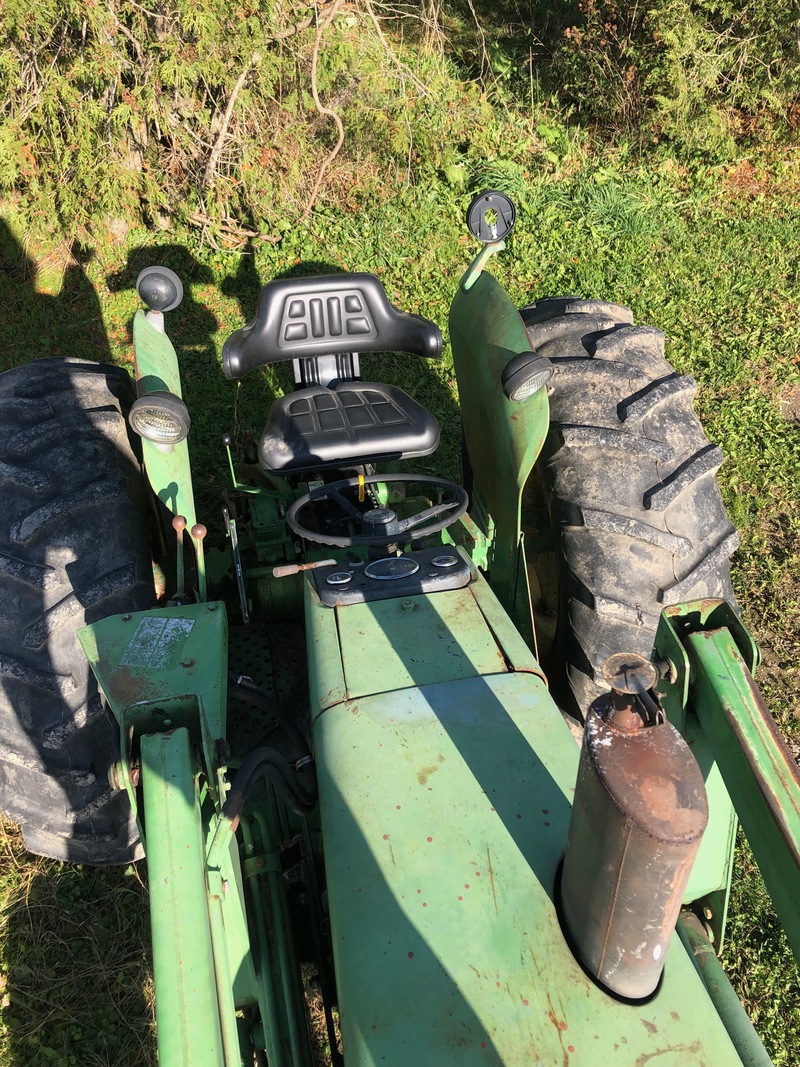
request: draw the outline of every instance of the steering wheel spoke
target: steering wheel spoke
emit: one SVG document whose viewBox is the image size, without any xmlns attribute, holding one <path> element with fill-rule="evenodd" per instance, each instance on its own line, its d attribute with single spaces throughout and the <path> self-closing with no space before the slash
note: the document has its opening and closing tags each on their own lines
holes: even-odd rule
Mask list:
<svg viewBox="0 0 800 1067">
<path fill-rule="evenodd" d="M 454 500 L 433 506 L 405 519 L 397 521 L 397 526 L 401 533 L 421 525 L 429 520 L 454 509 L 458 506 L 458 501 Z"/>
<path fill-rule="evenodd" d="M 424 537 L 439 532 L 453 523 L 465 513 L 468 505 L 468 495 L 462 487 L 443 479 L 425 475 L 407 474 L 374 474 L 363 479 L 363 486 L 388 481 L 431 486 L 451 495 L 452 499 L 432 506 L 402 520 L 394 522 L 390 533 L 337 536 L 308 529 L 298 521 L 298 515 L 308 506 L 326 500 L 334 500 L 348 517 L 363 522 L 363 515 L 345 496 L 343 491 L 359 486 L 359 478 L 342 479 L 319 487 L 300 497 L 291 506 L 287 514 L 287 522 L 293 533 L 306 540 L 335 547 L 371 546 L 384 547 L 402 539 L 408 531 L 415 530 L 415 537 Z"/>
<path fill-rule="evenodd" d="M 326 497 L 319 497 L 318 500 L 325 499 L 332 499 L 351 517 L 360 522 L 362 519 L 362 514 L 336 487 L 337 483 L 333 483 L 328 487 L 328 492 Z"/>
</svg>

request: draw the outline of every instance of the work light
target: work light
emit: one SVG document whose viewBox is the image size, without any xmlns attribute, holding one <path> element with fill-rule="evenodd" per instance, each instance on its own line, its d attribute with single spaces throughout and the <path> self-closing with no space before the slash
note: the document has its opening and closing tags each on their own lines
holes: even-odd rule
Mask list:
<svg viewBox="0 0 800 1067">
<path fill-rule="evenodd" d="M 502 373 L 502 383 L 504 392 L 507 398 L 512 401 L 521 401 L 526 399 L 545 385 L 552 375 L 554 370 L 553 366 L 546 357 L 538 356 L 532 352 L 526 352 L 513 357 L 504 367 Z"/>
<path fill-rule="evenodd" d="M 169 392 L 160 390 L 148 393 L 134 402 L 129 413 L 129 422 L 133 430 L 142 437 L 152 442 L 164 451 L 170 451 L 173 445 L 187 438 L 190 426 L 190 417 L 186 406 L 181 398 Z"/>
</svg>

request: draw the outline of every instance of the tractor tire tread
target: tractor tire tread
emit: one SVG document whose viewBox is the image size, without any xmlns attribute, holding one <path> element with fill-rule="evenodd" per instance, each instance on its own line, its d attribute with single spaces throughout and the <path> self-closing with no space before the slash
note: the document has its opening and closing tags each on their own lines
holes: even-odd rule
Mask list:
<svg viewBox="0 0 800 1067">
<path fill-rule="evenodd" d="M 98 865 L 129 862 L 142 852 L 127 793 L 110 788 L 107 769 L 119 756 L 120 730 L 103 700 L 76 636 L 79 627 L 114 614 L 148 609 L 154 602 L 145 492 L 136 439 L 128 435 L 125 414 L 134 394 L 129 376 L 124 370 L 82 360 L 46 359 L 15 368 L 0 375 L 0 406 L 7 430 L 0 445 L 0 805 L 7 816 L 19 822 L 29 850 L 54 858 Z"/>
<path fill-rule="evenodd" d="M 583 717 L 592 701 L 608 688 L 602 680 L 602 664 L 614 652 L 638 652 L 649 657 L 661 608 L 667 604 L 708 596 L 721 596 L 736 605 L 731 583 L 729 558 L 739 538 L 725 511 L 715 476 L 723 460 L 721 451 L 708 441 L 691 406 L 697 387 L 693 377 L 676 373 L 664 355 L 664 333 L 651 327 L 634 326 L 630 312 L 618 305 L 564 298 L 539 302 L 521 311 L 533 349 L 550 360 L 555 369 L 549 385 L 551 425 L 529 492 L 540 494 L 547 510 L 558 572 L 558 619 L 555 644 L 545 664 L 564 710 Z"/>
</svg>

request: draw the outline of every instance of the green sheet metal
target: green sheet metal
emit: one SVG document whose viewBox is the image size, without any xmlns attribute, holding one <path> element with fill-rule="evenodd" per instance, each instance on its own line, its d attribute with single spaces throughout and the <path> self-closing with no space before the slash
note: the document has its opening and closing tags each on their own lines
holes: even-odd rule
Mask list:
<svg viewBox="0 0 800 1067">
<path fill-rule="evenodd" d="M 158 1037 L 159 1061 L 162 1067 L 225 1067 L 206 897 L 205 860 L 200 814 L 196 799 L 189 733 L 184 727 L 168 733 L 142 737 L 141 748 L 145 824 L 159 828 L 152 836 L 147 849 Z"/>
<path fill-rule="evenodd" d="M 122 752 L 129 757 L 132 732 L 138 735 L 181 725 L 190 729 L 193 741 L 202 743 L 205 762 L 213 785 L 216 740 L 225 736 L 227 696 L 227 622 L 224 604 L 219 601 L 112 616 L 81 628 L 77 636 L 121 729 Z"/>
<path fill-rule="evenodd" d="M 390 682 L 390 688 L 403 688 L 449 678 L 453 679 L 507 671 L 507 666 L 501 650 L 486 625 L 469 588 L 443 592 L 431 597 L 419 596 L 353 605 L 336 611 L 341 643 L 344 650 L 345 682 L 350 698 L 374 692 L 378 676 Z"/>
<path fill-rule="evenodd" d="M 505 608 L 519 624 L 524 634 L 530 631 L 530 605 L 517 593 L 526 589 L 526 583 L 518 581 L 521 493 L 549 429 L 549 406 L 546 389 L 541 389 L 523 402 L 509 402 L 502 391 L 501 374 L 507 362 L 517 354 L 532 350 L 523 322 L 505 290 L 489 273 L 471 270 L 463 277 L 451 307 L 449 325 L 464 433 L 477 494 L 496 525 L 495 542 L 491 565 L 491 582 Z"/>
<path fill-rule="evenodd" d="M 652 1062 L 660 1067 L 728 1067 L 741 1063 L 681 943 L 673 938 L 662 987 L 651 1003 L 637 1007 L 615 1001 L 586 978 L 564 941 L 554 906 L 557 871 L 566 838 L 579 751 L 539 678 L 528 673 L 506 673 L 349 700 L 319 716 L 315 730 L 328 889 L 343 1041 L 348 1067 L 367 1065 L 545 1065 L 639 1067 Z M 382 980 L 390 973 L 392 993 L 388 996 Z"/>
<path fill-rule="evenodd" d="M 720 951 L 724 935 L 724 924 L 738 821 L 718 765 L 704 732 L 695 718 L 687 722 L 684 732 L 684 736 L 703 774 L 709 805 L 709 822 L 691 873 L 684 900 L 689 902 L 715 894 L 721 894 L 714 908 L 715 946 Z"/>
<path fill-rule="evenodd" d="M 538 665 L 485 581 L 480 576 L 439 608 L 444 593 L 415 597 L 416 613 L 403 608 L 403 600 L 335 609 L 321 608 L 307 583 L 308 648 L 327 885 L 342 1030 L 347 1067 L 474 1064 L 647 1067 L 738 1067 L 741 1063 L 692 963 L 677 937 L 672 940 L 662 986 L 652 1001 L 638 1006 L 617 1002 L 591 982 L 574 959 L 561 932 L 555 906 L 557 873 L 566 842 L 579 750 L 538 673 Z M 411 643 L 408 617 L 416 620 Z"/>
<path fill-rule="evenodd" d="M 189 530 L 197 522 L 187 440 L 178 443 L 166 454 L 150 441 L 142 440 L 145 465 L 152 488 L 161 501 L 175 514 L 185 516 Z M 172 342 L 149 322 L 144 311 L 136 312 L 133 325 L 134 352 L 138 394 L 142 395 L 157 390 L 165 390 L 182 397 L 178 363 Z"/>
</svg>

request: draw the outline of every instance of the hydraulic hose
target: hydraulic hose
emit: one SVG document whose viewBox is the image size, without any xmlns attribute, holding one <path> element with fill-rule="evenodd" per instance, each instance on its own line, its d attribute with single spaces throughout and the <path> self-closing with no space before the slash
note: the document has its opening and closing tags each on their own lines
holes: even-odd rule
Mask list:
<svg viewBox="0 0 800 1067">
<path fill-rule="evenodd" d="M 223 817 L 231 821 L 235 830 L 245 802 L 255 784 L 262 778 L 267 777 L 299 815 L 304 815 L 311 811 L 316 804 L 317 794 L 316 778 L 313 761 L 310 757 L 304 757 L 300 762 L 303 766 L 298 770 L 293 769 L 286 759 L 274 748 L 260 747 L 251 751 L 244 759 L 233 780 L 222 810 Z M 298 775 L 303 775 L 305 782 Z"/>
<path fill-rule="evenodd" d="M 229 683 L 229 696 L 233 696 L 261 710 L 274 717 L 278 722 L 291 742 L 295 745 L 300 755 L 311 756 L 309 743 L 299 728 L 293 716 L 289 714 L 283 706 L 268 694 L 254 684 L 251 679 L 232 671 L 228 673 Z"/>
</svg>

